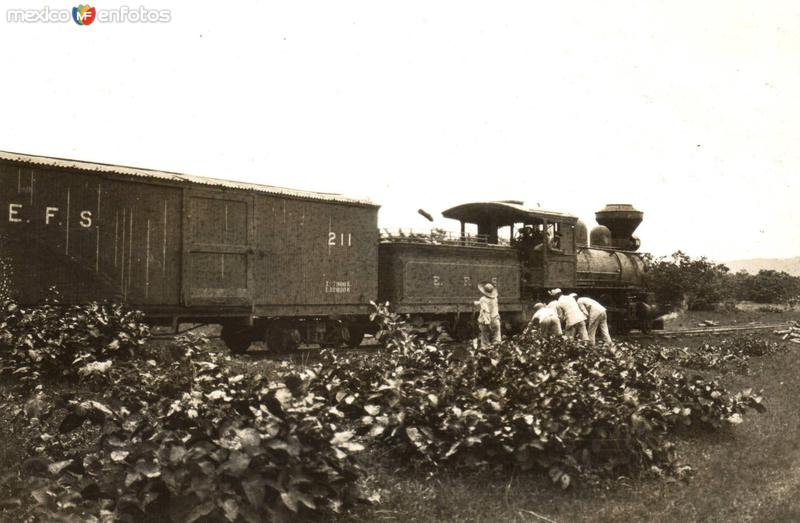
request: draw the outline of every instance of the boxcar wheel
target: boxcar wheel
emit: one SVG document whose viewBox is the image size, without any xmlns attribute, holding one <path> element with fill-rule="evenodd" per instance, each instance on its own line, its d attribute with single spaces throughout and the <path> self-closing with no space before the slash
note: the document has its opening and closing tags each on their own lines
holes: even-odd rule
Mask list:
<svg viewBox="0 0 800 523">
<path fill-rule="evenodd" d="M 276 326 L 270 328 L 267 334 L 267 344 L 269 349 L 277 353 L 289 352 L 295 350 L 299 345 L 299 336 L 297 335 L 295 330 L 291 330 L 283 327 Z"/>
<path fill-rule="evenodd" d="M 347 328 L 337 321 L 328 323 L 323 339 L 320 343 L 320 347 L 326 349 L 335 349 L 340 348 L 343 344 L 347 343 L 348 336 L 347 332 Z"/>
<path fill-rule="evenodd" d="M 357 325 L 348 325 L 343 330 L 343 335 L 344 341 L 348 347 L 354 348 L 359 346 L 362 342 L 365 334 L 363 328 Z"/>
<path fill-rule="evenodd" d="M 252 341 L 252 336 L 248 329 L 243 329 L 240 327 L 229 325 L 224 325 L 220 334 L 222 340 L 232 353 L 237 354 L 241 354 L 247 351 Z"/>
</svg>

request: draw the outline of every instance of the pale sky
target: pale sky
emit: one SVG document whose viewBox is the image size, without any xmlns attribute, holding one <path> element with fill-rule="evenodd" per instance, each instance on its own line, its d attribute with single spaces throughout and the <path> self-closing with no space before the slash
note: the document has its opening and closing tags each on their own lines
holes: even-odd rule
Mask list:
<svg viewBox="0 0 800 523">
<path fill-rule="evenodd" d="M 519 199 L 530 205 L 574 213 L 593 225 L 593 213 L 608 203 L 631 203 L 646 214 L 639 231 L 643 249 L 662 255 L 678 249 L 719 260 L 800 255 L 800 187 L 800 3 L 796 1 L 443 2 L 428 1 L 186 2 L 141 2 L 148 9 L 170 9 L 170 23 L 8 23 L 6 8 L 72 8 L 76 3 L 5 1 L 0 9 L 0 45 L 2 50 L 0 150 L 138 166 L 370 198 L 381 205 L 380 227 L 429 227 L 415 211 L 421 207 L 437 215 L 436 226 L 458 227 L 437 213 L 468 200 Z M 106 1 L 93 7 L 105 9 L 124 4 Z"/>
</svg>

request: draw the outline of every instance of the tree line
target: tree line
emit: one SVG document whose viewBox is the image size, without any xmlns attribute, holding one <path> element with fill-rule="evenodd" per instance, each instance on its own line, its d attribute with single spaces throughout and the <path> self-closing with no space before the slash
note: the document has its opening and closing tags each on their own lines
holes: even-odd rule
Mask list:
<svg viewBox="0 0 800 523">
<path fill-rule="evenodd" d="M 740 301 L 750 301 L 758 303 L 786 303 L 800 295 L 800 277 L 793 276 L 783 271 L 761 270 L 756 274 L 750 274 L 744 270 L 734 273 L 724 264 L 716 263 L 704 257 L 692 258 L 680 250 L 669 256 L 657 258 L 650 255 L 644 255 L 647 270 L 645 280 L 647 288 L 655 293 L 657 302 L 661 305 L 682 310 L 711 310 Z"/>
</svg>

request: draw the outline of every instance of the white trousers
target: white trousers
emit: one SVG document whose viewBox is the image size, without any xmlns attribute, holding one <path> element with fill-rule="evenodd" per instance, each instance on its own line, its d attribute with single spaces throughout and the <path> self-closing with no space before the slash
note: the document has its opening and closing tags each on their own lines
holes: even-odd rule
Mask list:
<svg viewBox="0 0 800 523">
<path fill-rule="evenodd" d="M 596 335 L 598 328 L 602 339 L 605 344 L 611 344 L 612 342 L 609 331 L 607 320 L 607 314 L 605 310 L 601 312 L 593 315 L 588 319 L 588 337 L 593 346 L 596 342 Z"/>
<path fill-rule="evenodd" d="M 479 323 L 480 337 L 481 347 L 485 347 L 495 343 L 499 343 L 501 340 L 501 323 L 499 317 L 494 319 L 489 324 Z"/>
<path fill-rule="evenodd" d="M 562 336 L 563 333 L 560 321 L 556 316 L 549 316 L 540 322 L 540 331 L 542 335 L 546 337 L 557 336 Z"/>
<path fill-rule="evenodd" d="M 576 338 L 582 341 L 587 341 L 589 338 L 587 332 L 586 322 L 581 321 L 573 325 L 567 327 L 564 332 L 565 337 L 568 339 Z"/>
</svg>

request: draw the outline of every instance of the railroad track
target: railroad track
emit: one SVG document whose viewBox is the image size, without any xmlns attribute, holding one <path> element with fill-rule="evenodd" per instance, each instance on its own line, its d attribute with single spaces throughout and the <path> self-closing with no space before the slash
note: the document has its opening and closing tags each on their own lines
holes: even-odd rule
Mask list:
<svg viewBox="0 0 800 523">
<path fill-rule="evenodd" d="M 733 332 L 740 332 L 781 329 L 786 327 L 786 322 L 778 324 L 762 325 L 726 326 L 714 326 L 683 329 L 653 331 L 647 334 L 641 333 L 634 333 L 619 337 L 627 339 L 636 338 L 670 337 L 681 336 L 691 336 L 715 334 L 723 334 Z"/>
<path fill-rule="evenodd" d="M 765 325 L 721 326 L 698 327 L 696 328 L 654 331 L 648 334 L 640 333 L 613 336 L 622 340 L 628 340 L 668 338 L 687 336 L 713 335 L 737 332 L 748 332 L 779 329 L 787 327 L 785 323 Z M 299 361 L 307 359 L 311 361 L 315 360 L 321 349 L 314 346 L 303 348 L 292 354 L 274 354 L 268 351 L 252 350 L 247 353 L 247 357 L 258 360 L 263 359 L 295 360 Z M 355 348 L 338 348 L 338 352 L 350 354 L 366 354 L 373 353 L 380 349 L 380 345 L 370 339 L 366 344 Z M 468 342 L 455 342 L 444 339 L 439 341 L 442 346 L 454 346 L 463 344 Z"/>
</svg>

